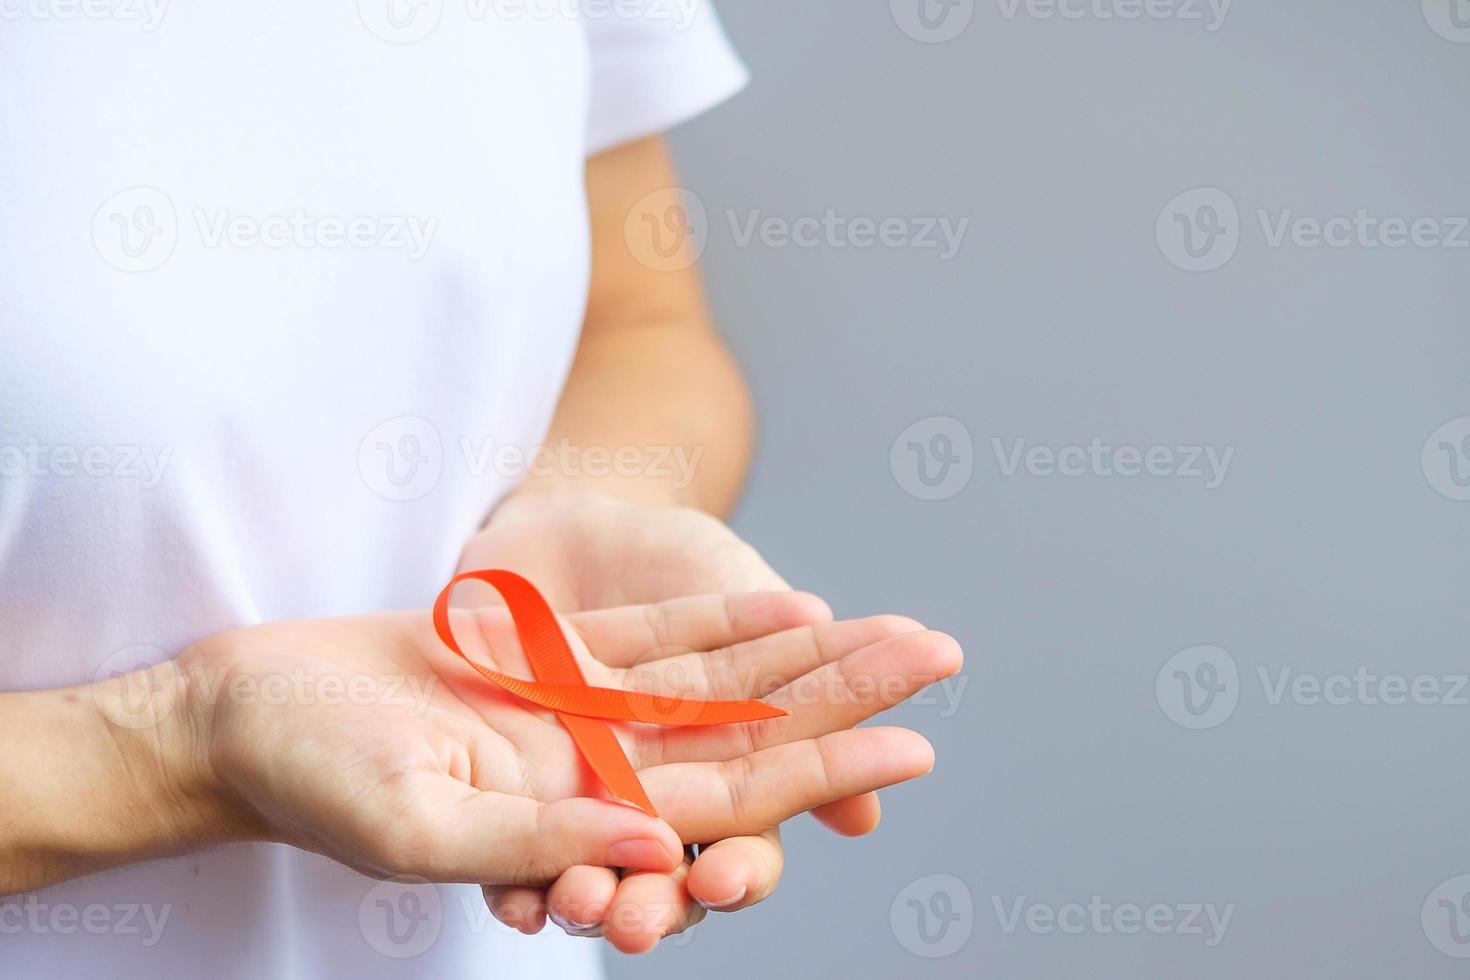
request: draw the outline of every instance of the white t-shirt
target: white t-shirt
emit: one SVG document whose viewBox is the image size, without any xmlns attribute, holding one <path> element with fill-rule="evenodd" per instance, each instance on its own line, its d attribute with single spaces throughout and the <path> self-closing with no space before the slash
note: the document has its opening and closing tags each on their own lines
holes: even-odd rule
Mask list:
<svg viewBox="0 0 1470 980">
<path fill-rule="evenodd" d="M 746 79 L 708 4 L 676 0 L 364 0 L 359 3 L 28 0 L 0 5 L 0 690 L 38 689 L 85 683 L 104 672 L 171 656 L 192 641 L 225 628 L 274 620 L 427 606 L 453 570 L 459 549 L 515 477 L 486 450 L 535 444 L 545 432 L 579 335 L 589 268 L 583 169 L 587 154 L 666 128 L 732 94 Z M 310 853 L 248 844 L 124 869 L 0 902 L 0 975 L 22 977 L 578 977 L 598 974 L 597 944 L 548 932 L 530 941 L 492 922 L 475 887 L 385 887 Z"/>
</svg>

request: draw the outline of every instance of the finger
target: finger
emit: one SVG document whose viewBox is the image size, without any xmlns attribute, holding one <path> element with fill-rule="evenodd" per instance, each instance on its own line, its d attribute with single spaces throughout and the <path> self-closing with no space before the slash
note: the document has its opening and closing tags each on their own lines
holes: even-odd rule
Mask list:
<svg viewBox="0 0 1470 980">
<path fill-rule="evenodd" d="M 621 679 L 623 686 L 653 694 L 690 698 L 721 699 L 763 697 L 818 668 L 865 647 L 891 637 L 923 631 L 922 624 L 901 616 L 878 616 L 863 619 L 811 625 L 704 652 L 685 653 L 655 660 L 628 670 Z"/>
<path fill-rule="evenodd" d="M 549 917 L 568 934 L 583 937 L 596 937 L 603 935 L 603 924 L 618 886 L 617 873 L 608 867 L 578 866 L 568 869 L 547 892 L 547 904 Z"/>
<path fill-rule="evenodd" d="M 681 865 L 683 846 L 668 824 L 633 807 L 602 800 L 573 797 L 548 804 L 508 794 L 479 791 L 442 773 L 425 771 L 395 782 L 395 797 L 376 806 L 360 808 L 348 817 L 367 840 L 366 857 L 391 874 L 412 874 L 438 882 L 478 882 L 493 885 L 547 886 L 571 866 L 588 865 L 668 871 Z M 397 819 L 385 822 L 384 814 L 395 814 Z"/>
<path fill-rule="evenodd" d="M 941 633 L 917 632 L 891 636 L 820 667 L 763 699 L 768 705 L 788 711 L 785 716 L 731 725 L 691 728 L 647 727 L 634 732 L 634 750 L 641 765 L 729 760 L 753 752 L 854 727 L 861 722 L 904 701 L 931 684 L 957 673 L 963 665 L 963 654 L 955 640 Z"/>
<path fill-rule="evenodd" d="M 838 834 L 851 837 L 862 836 L 876 829 L 881 819 L 881 805 L 877 794 L 870 792 L 815 808 L 810 812 L 820 822 Z"/>
<path fill-rule="evenodd" d="M 608 941 L 621 952 L 635 954 L 650 951 L 663 937 L 681 932 L 702 920 L 706 913 L 704 909 L 690 897 L 686 887 L 689 865 L 685 864 L 671 874 L 657 873 L 639 873 L 625 876 L 619 884 L 604 923 L 604 933 Z"/>
<path fill-rule="evenodd" d="M 691 867 L 686 886 L 690 894 L 701 906 L 712 911 L 729 912 L 746 908 L 767 899 L 779 884 L 784 864 L 784 858 L 778 828 L 772 828 L 759 835 L 729 838 L 702 849 Z"/>
<path fill-rule="evenodd" d="M 541 889 L 518 886 L 503 887 L 486 885 L 481 888 L 488 908 L 498 921 L 527 935 L 535 935 L 541 931 L 547 919 L 546 893 Z"/>
<path fill-rule="evenodd" d="M 572 615 L 568 619 L 600 661 L 612 667 L 628 667 L 649 660 L 690 651 L 709 651 L 784 630 L 830 621 L 833 613 L 824 601 L 812 594 L 795 592 L 754 592 L 679 598 L 649 605 L 622 607 Z"/>
<path fill-rule="evenodd" d="M 668 764 L 644 770 L 640 776 L 659 811 L 686 841 L 714 840 L 755 833 L 815 807 L 914 778 L 933 770 L 933 749 L 921 735 L 901 728 L 871 728 L 840 732 L 771 748 L 722 762 Z"/>
</svg>

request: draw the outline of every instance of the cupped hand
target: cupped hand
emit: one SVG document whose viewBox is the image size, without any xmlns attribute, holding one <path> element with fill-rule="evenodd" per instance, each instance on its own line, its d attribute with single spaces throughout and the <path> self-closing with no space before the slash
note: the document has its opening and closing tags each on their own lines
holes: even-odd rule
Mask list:
<svg viewBox="0 0 1470 980">
<path fill-rule="evenodd" d="M 792 714 L 773 721 L 712 730 L 615 726 L 663 819 L 596 797 L 601 790 L 555 715 L 530 707 L 495 687 L 441 645 L 425 612 L 264 625 L 220 634 L 189 649 L 179 661 L 206 782 L 258 827 L 260 837 L 317 851 L 368 874 L 498 886 L 547 887 L 575 867 L 583 875 L 615 868 L 666 876 L 680 869 L 682 843 L 748 835 L 804 810 L 922 774 L 932 766 L 932 751 L 920 735 L 900 729 L 842 730 L 900 696 L 958 667 L 953 642 L 929 633 L 900 633 L 872 643 L 882 626 L 871 621 L 789 629 L 809 598 L 781 594 L 699 598 L 578 615 L 565 623 L 570 643 L 591 685 L 724 699 L 762 694 Z M 501 608 L 454 611 L 454 632 L 471 658 L 507 673 L 530 676 L 511 620 Z M 864 682 L 849 704 L 825 691 L 847 689 L 853 677 L 890 678 L 873 691 Z"/>
<path fill-rule="evenodd" d="M 468 542 L 461 556 L 461 569 L 506 568 L 532 580 L 556 611 L 583 611 L 655 602 L 697 595 L 791 590 L 755 549 L 715 516 L 690 508 L 637 505 L 601 493 L 521 492 L 502 502 L 485 528 Z M 806 610 L 831 616 L 819 602 Z"/>
<path fill-rule="evenodd" d="M 751 591 L 788 591 L 790 587 L 759 553 L 717 518 L 694 509 L 640 506 L 596 493 L 519 493 L 503 503 L 488 526 L 468 543 L 461 560 L 461 570 L 502 566 L 535 581 L 556 610 L 588 610 L 633 603 L 652 603 L 689 595 Z M 618 948 L 633 952 L 649 949 L 660 939 L 702 919 L 707 909 L 735 912 L 767 898 L 778 885 L 784 864 L 778 826 L 771 826 L 755 834 L 720 840 L 660 882 L 644 878 L 621 885 L 594 869 L 576 868 L 552 889 L 511 888 L 487 892 L 492 909 L 501 920 L 526 932 L 540 929 L 548 908 L 565 930 L 584 935 L 606 935 Z M 881 812 L 876 794 L 863 793 L 814 808 L 812 815 L 835 831 L 852 837 L 876 828 Z M 797 598 L 788 610 L 790 627 L 819 626 L 832 620 L 831 609 L 815 597 Z M 923 631 L 914 621 L 890 616 L 880 621 L 891 634 Z M 653 906 L 673 910 L 661 917 L 644 914 Z"/>
</svg>

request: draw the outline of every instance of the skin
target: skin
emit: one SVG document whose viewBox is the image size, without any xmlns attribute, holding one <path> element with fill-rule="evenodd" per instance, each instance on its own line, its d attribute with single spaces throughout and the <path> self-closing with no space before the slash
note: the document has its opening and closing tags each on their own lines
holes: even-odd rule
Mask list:
<svg viewBox="0 0 1470 980">
<path fill-rule="evenodd" d="M 518 496 L 507 502 L 488 526 L 465 550 L 462 568 L 506 567 L 537 581 L 559 608 L 616 604 L 659 595 L 684 595 L 712 591 L 738 592 L 789 588 L 758 554 L 717 519 L 692 509 L 635 505 L 602 495 L 542 493 Z M 619 878 L 605 869 L 575 868 L 549 890 L 525 888 L 487 889 L 489 908 L 503 922 L 528 933 L 539 931 L 548 918 L 574 935 L 603 935 L 622 952 L 645 952 L 662 939 L 702 920 L 708 910 L 735 912 L 768 898 L 777 886 L 785 863 L 777 826 L 704 847 L 697 860 L 671 874 Z M 852 837 L 876 828 L 879 812 L 876 795 L 864 794 L 813 809 L 812 813 L 834 830 Z M 821 628 L 833 619 L 826 604 L 812 596 L 791 610 L 800 625 Z M 921 624 L 899 616 L 876 620 L 895 633 L 922 632 Z M 642 914 L 645 908 L 674 910 L 666 915 Z M 478 594 L 491 603 L 496 598 L 486 589 Z"/>
<path fill-rule="evenodd" d="M 766 696 L 793 709 L 790 719 L 717 731 L 624 729 L 619 732 L 664 820 L 600 798 L 560 723 L 493 690 L 438 643 L 423 612 L 268 625 L 219 634 L 146 673 L 80 688 L 0 695 L 0 797 L 0 895 L 27 891 L 98 870 L 234 841 L 280 841 L 322 853 L 366 873 L 481 884 L 497 917 L 530 933 L 551 918 L 576 935 L 601 935 L 624 952 L 641 952 L 703 917 L 706 906 L 733 911 L 761 901 L 777 887 L 783 862 L 777 825 L 804 810 L 844 835 L 868 833 L 879 821 L 875 789 L 928 772 L 933 752 L 911 731 L 853 726 L 961 666 L 955 642 L 898 616 L 835 624 L 824 602 L 796 593 L 720 520 L 737 498 L 750 458 L 753 425 L 746 385 L 709 319 L 696 266 L 669 273 L 641 265 L 623 237 L 626 218 L 647 194 L 679 184 L 661 140 L 649 138 L 590 159 L 586 171 L 593 263 L 584 333 L 547 441 L 582 447 L 678 447 L 700 462 L 692 480 L 549 472 L 526 481 L 464 548 L 463 568 L 505 567 L 532 577 L 562 614 L 591 683 L 710 697 Z M 455 631 L 473 657 L 527 677 L 511 625 L 491 598 L 466 588 Z M 238 695 L 284 677 L 305 677 L 308 689 L 356 682 L 381 693 L 390 681 L 433 684 L 424 703 L 295 701 L 285 707 Z M 706 844 L 691 862 L 680 845 Z"/>
<path fill-rule="evenodd" d="M 529 480 L 497 510 L 484 531 L 466 547 L 460 569 L 502 567 L 520 571 L 546 591 L 556 609 L 571 611 L 724 591 L 790 589 L 784 579 L 718 519 L 734 505 L 747 473 L 753 442 L 753 414 L 747 386 L 710 317 L 697 263 L 690 256 L 652 269 L 629 246 L 626 227 L 645 199 L 681 185 L 663 139 L 650 137 L 593 157 L 585 168 L 592 260 L 588 307 L 579 348 L 547 439 L 581 447 L 663 446 L 676 448 L 700 462 L 687 486 L 669 478 L 548 474 Z M 706 910 L 735 911 L 762 901 L 776 889 L 785 863 L 775 826 L 706 847 L 691 867 L 657 880 L 624 881 L 592 869 L 578 869 L 551 889 L 486 889 L 491 911 L 507 924 L 531 933 L 541 929 L 548 915 L 569 931 L 584 935 L 602 935 L 623 952 L 641 952 L 703 918 Z M 869 792 L 813 809 L 814 816 L 839 834 L 858 836 L 875 830 L 881 814 L 877 796 Z M 657 919 L 637 913 L 645 906 L 678 907 L 678 914 Z M 826 606 L 811 607 L 811 623 L 831 620 Z"/>
<path fill-rule="evenodd" d="M 899 728 L 846 729 L 958 668 L 958 648 L 939 634 L 908 632 L 884 619 L 798 628 L 812 597 L 790 593 L 697 597 L 578 615 L 563 622 L 575 655 L 592 685 L 725 699 L 772 691 L 767 700 L 792 711 L 782 720 L 710 730 L 621 725 L 620 739 L 663 818 L 597 797 L 598 788 L 557 718 L 501 692 L 442 646 L 423 612 L 271 624 L 218 634 L 159 667 L 83 688 L 0 696 L 0 738 L 27 751 L 7 753 L 0 767 L 7 817 L 0 840 L 0 893 L 28 891 L 120 864 L 230 841 L 277 841 L 320 853 L 370 876 L 415 876 L 432 881 L 544 887 L 580 867 L 669 874 L 680 867 L 682 842 L 740 836 L 832 800 L 916 777 L 932 768 L 932 750 L 919 735 Z M 508 612 L 486 608 L 455 611 L 452 627 L 468 655 L 493 668 L 528 677 L 529 670 Z"/>
</svg>

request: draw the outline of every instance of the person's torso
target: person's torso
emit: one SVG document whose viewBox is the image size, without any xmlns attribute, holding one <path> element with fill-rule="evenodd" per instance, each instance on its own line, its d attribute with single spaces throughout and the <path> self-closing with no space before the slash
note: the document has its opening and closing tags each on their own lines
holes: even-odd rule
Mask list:
<svg viewBox="0 0 1470 980">
<path fill-rule="evenodd" d="M 583 176 L 588 57 L 582 25 L 572 17 L 498 17 L 492 4 L 139 3 L 23 5 L 0 14 L 0 651 L 0 690 L 76 685 L 140 659 L 168 657 L 207 633 L 256 622 L 428 605 L 478 521 L 516 478 L 493 450 L 532 444 L 543 435 L 575 347 L 585 300 L 588 261 Z M 0 915 L 0 961 L 20 975 L 47 967 L 53 975 L 206 969 L 214 976 L 384 975 L 395 962 L 409 973 L 532 975 L 556 959 L 529 959 L 474 909 L 479 889 L 443 889 L 442 919 L 430 948 L 400 961 L 385 917 L 397 906 L 374 900 L 373 883 L 325 861 L 275 848 L 240 847 L 74 882 L 38 896 L 49 907 L 134 906 L 170 907 L 159 942 L 116 928 L 95 934 Z M 591 969 L 581 946 L 559 968 Z"/>
</svg>

